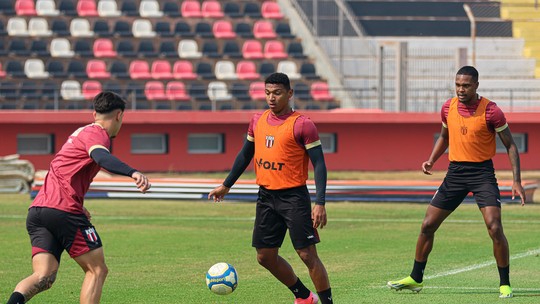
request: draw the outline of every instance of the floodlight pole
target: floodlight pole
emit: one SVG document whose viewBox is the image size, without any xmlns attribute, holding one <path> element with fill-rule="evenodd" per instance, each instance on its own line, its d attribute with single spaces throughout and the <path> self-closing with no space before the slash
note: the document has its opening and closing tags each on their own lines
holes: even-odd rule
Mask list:
<svg viewBox="0 0 540 304">
<path fill-rule="evenodd" d="M 467 4 L 463 4 L 463 7 L 466 13 L 471 25 L 470 26 L 472 45 L 472 65 L 476 67 L 476 21 L 471 9 L 469 5 Z"/>
</svg>

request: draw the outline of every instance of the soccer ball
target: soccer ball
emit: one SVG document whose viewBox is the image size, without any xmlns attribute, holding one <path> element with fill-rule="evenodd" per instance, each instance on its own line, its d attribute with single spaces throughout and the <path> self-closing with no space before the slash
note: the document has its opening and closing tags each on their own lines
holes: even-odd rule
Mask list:
<svg viewBox="0 0 540 304">
<path fill-rule="evenodd" d="M 232 293 L 236 289 L 238 282 L 238 276 L 236 271 L 234 267 L 227 263 L 222 262 L 214 265 L 210 268 L 206 274 L 206 283 L 209 289 L 213 292 L 219 295 L 226 295 Z"/>
</svg>

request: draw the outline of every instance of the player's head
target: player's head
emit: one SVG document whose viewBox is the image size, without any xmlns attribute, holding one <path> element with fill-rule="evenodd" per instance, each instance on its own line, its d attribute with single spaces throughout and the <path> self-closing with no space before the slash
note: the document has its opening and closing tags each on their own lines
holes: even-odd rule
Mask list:
<svg viewBox="0 0 540 304">
<path fill-rule="evenodd" d="M 288 76 L 283 73 L 273 73 L 266 78 L 265 83 L 265 89 L 266 101 L 270 109 L 274 114 L 279 115 L 287 113 L 291 108 L 289 104 L 289 101 L 293 95 L 293 91 L 290 86 L 290 82 Z"/>
<path fill-rule="evenodd" d="M 94 115 L 95 121 L 107 129 L 107 132 L 112 139 L 119 133 L 123 120 L 123 116 L 126 104 L 125 100 L 117 94 L 113 92 L 106 91 L 100 93 L 95 96 L 93 100 L 94 106 Z"/>
<path fill-rule="evenodd" d="M 478 71 L 474 67 L 470 66 L 462 66 L 464 67 L 460 68 L 456 74 L 457 75 L 466 75 L 471 76 L 473 81 L 478 83 L 479 75 Z"/>
<path fill-rule="evenodd" d="M 470 66 L 463 66 L 457 73 L 455 79 L 455 88 L 457 97 L 460 102 L 465 103 L 469 103 L 476 100 L 477 96 L 476 92 L 478 88 L 479 84 L 478 79 L 478 71 L 474 67 Z"/>
</svg>

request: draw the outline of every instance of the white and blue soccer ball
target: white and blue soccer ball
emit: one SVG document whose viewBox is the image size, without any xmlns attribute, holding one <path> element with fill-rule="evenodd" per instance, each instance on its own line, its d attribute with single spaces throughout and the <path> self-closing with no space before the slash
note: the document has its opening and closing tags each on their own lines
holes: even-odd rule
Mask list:
<svg viewBox="0 0 540 304">
<path fill-rule="evenodd" d="M 206 283 L 209 289 L 213 292 L 219 295 L 226 295 L 232 293 L 236 289 L 238 282 L 238 275 L 235 268 L 231 265 L 227 263 L 222 262 L 214 265 L 210 268 L 206 274 Z"/>
</svg>

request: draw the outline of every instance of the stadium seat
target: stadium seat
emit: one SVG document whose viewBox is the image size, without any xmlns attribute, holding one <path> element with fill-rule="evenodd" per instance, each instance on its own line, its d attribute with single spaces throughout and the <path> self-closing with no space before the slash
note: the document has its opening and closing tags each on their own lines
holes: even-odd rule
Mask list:
<svg viewBox="0 0 540 304">
<path fill-rule="evenodd" d="M 83 82 L 82 87 L 82 94 L 85 100 L 92 100 L 95 96 L 103 91 L 102 86 L 102 85 L 99 81 L 91 80 L 87 80 Z"/>
<path fill-rule="evenodd" d="M 252 38 L 254 37 L 253 34 L 252 26 L 250 24 L 242 22 L 240 22 L 235 25 L 235 33 L 239 36 L 243 38 Z"/>
<path fill-rule="evenodd" d="M 44 40 L 33 40 L 31 41 L 30 50 L 30 54 L 31 56 L 40 57 L 48 57 L 50 56 L 50 52 L 48 50 L 48 43 Z"/>
<path fill-rule="evenodd" d="M 35 5 L 36 7 L 36 14 L 39 16 L 58 16 L 61 12 L 56 8 L 56 4 L 54 0 L 37 0 Z"/>
<path fill-rule="evenodd" d="M 236 73 L 235 66 L 233 62 L 228 60 L 221 60 L 217 62 L 216 63 L 214 68 L 215 72 L 215 75 L 218 80 L 233 80 L 238 79 L 238 77 Z"/>
<path fill-rule="evenodd" d="M 14 5 L 16 15 L 23 16 L 33 16 L 37 15 L 37 13 L 35 9 L 35 4 L 33 0 L 17 0 L 15 3 L 15 7 Z"/>
<path fill-rule="evenodd" d="M 215 75 L 212 68 L 212 64 L 211 64 L 207 62 L 198 62 L 195 71 L 198 76 L 203 79 L 215 79 Z"/>
<path fill-rule="evenodd" d="M 12 0 L 7 0 L 3 1 L 0 1 L 0 15 L 10 16 L 15 14 L 14 5 L 14 1 Z"/>
<path fill-rule="evenodd" d="M 165 60 L 157 60 L 152 63 L 151 70 L 151 77 L 158 80 L 163 79 L 172 79 L 173 75 L 171 71 L 171 66 L 169 62 Z"/>
<path fill-rule="evenodd" d="M 294 87 L 294 94 L 295 98 L 300 100 L 303 101 L 312 101 L 313 99 L 310 92 L 310 86 L 303 82 L 295 82 Z"/>
<path fill-rule="evenodd" d="M 264 57 L 268 59 L 283 59 L 288 57 L 288 55 L 285 51 L 285 49 L 282 41 L 278 40 L 270 40 L 265 43 L 264 50 Z"/>
<path fill-rule="evenodd" d="M 7 23 L 6 30 L 9 36 L 19 36 L 23 37 L 29 35 L 28 30 L 27 23 L 25 19 L 21 17 L 11 17 L 8 21 Z"/>
<path fill-rule="evenodd" d="M 74 57 L 72 56 L 76 54 L 71 50 L 71 45 L 67 39 L 65 38 L 53 38 L 51 41 L 51 45 L 50 49 L 52 58 L 53 57 L 62 57 L 69 58 Z"/>
<path fill-rule="evenodd" d="M 24 70 L 25 73 L 27 78 L 34 79 L 45 79 L 49 77 L 49 73 L 45 70 L 45 66 L 44 62 L 40 59 L 34 58 L 32 58 L 25 61 Z"/>
<path fill-rule="evenodd" d="M 321 78 L 317 75 L 315 65 L 311 63 L 302 63 L 302 64 L 300 68 L 300 73 L 304 78 L 309 79 L 317 79 Z"/>
<path fill-rule="evenodd" d="M 188 93 L 183 82 L 177 81 L 171 81 L 167 83 L 165 91 L 166 96 L 168 100 L 179 101 L 187 101 L 191 100 L 191 98 Z"/>
<path fill-rule="evenodd" d="M 152 29 L 152 24 L 149 20 L 145 19 L 137 19 L 133 21 L 132 28 L 132 32 L 134 37 L 139 38 L 151 38 L 156 36 L 156 32 Z"/>
<path fill-rule="evenodd" d="M 94 35 L 93 31 L 91 29 L 88 19 L 80 18 L 75 18 L 71 20 L 70 27 L 70 32 L 73 37 L 93 37 Z"/>
<path fill-rule="evenodd" d="M 5 45 L 5 41 L 4 40 L 6 39 L 0 39 L 0 56 L 5 56 L 9 53 L 8 52 Z"/>
<path fill-rule="evenodd" d="M 97 8 L 97 11 L 100 17 L 116 17 L 121 16 L 121 12 L 122 11 L 118 10 L 118 6 L 116 0 L 99 0 Z"/>
<path fill-rule="evenodd" d="M 288 60 L 283 60 L 278 63 L 276 71 L 282 73 L 286 74 L 292 80 L 302 79 L 302 74 L 298 73 L 298 69 L 296 64 L 294 61 Z"/>
<path fill-rule="evenodd" d="M 257 71 L 257 70 L 255 62 L 246 60 L 242 60 L 237 63 L 236 68 L 236 73 L 238 77 L 238 79 L 247 80 L 255 80 L 260 78 L 260 74 Z"/>
<path fill-rule="evenodd" d="M 223 46 L 223 50 L 222 52 L 224 57 L 231 58 L 241 58 L 242 54 L 238 45 L 236 41 L 232 40 L 228 41 L 225 41 Z"/>
<path fill-rule="evenodd" d="M 158 21 L 155 25 L 155 33 L 161 37 L 170 37 L 174 36 L 174 33 L 171 32 L 170 22 L 162 21 Z"/>
<path fill-rule="evenodd" d="M 76 54 L 81 57 L 94 57 L 94 56 L 91 44 L 90 46 L 90 41 L 85 39 L 79 39 L 81 40 L 76 40 L 73 49 L 75 53 Z"/>
<path fill-rule="evenodd" d="M 1 19 L 0 21 L 0 36 L 4 36 L 7 35 L 7 32 L 5 28 L 4 23 Z"/>
<path fill-rule="evenodd" d="M 222 9 L 221 4 L 219 1 L 213 0 L 204 0 L 202 3 L 201 9 L 201 13 L 203 18 L 222 18 L 224 17 L 224 13 Z"/>
<path fill-rule="evenodd" d="M 99 16 L 97 10 L 96 2 L 93 0 L 79 0 L 77 3 L 77 12 L 79 16 L 84 17 L 95 17 Z"/>
<path fill-rule="evenodd" d="M 41 84 L 39 88 L 41 93 L 41 99 L 44 100 L 56 100 L 58 95 L 59 95 L 58 85 L 54 82 L 50 81 L 46 81 L 44 82 L 40 82 Z M 49 103 L 45 105 L 45 108 L 50 109 L 54 109 L 54 103 Z"/>
<path fill-rule="evenodd" d="M 192 31 L 191 26 L 187 23 L 183 21 L 178 21 L 175 25 L 174 31 L 174 35 L 178 37 L 183 37 L 185 38 L 194 37 L 194 33 Z"/>
<path fill-rule="evenodd" d="M 202 54 L 198 49 L 197 41 L 189 39 L 184 39 L 179 42 L 178 49 L 178 54 L 180 58 L 194 58 L 192 59 L 201 58 Z"/>
<path fill-rule="evenodd" d="M 214 22 L 212 29 L 214 37 L 218 39 L 229 39 L 236 38 L 236 34 L 233 30 L 233 27 L 230 21 L 226 20 L 218 20 Z"/>
<path fill-rule="evenodd" d="M 259 20 L 254 23 L 253 30 L 253 34 L 255 38 L 260 39 L 273 39 L 277 37 L 277 35 L 274 29 L 273 23 L 267 20 Z"/>
<path fill-rule="evenodd" d="M 77 16 L 78 14 L 73 0 L 61 0 L 59 3 L 58 8 L 62 15 L 69 16 Z"/>
<path fill-rule="evenodd" d="M 0 97 L 1 97 L 5 99 L 17 99 L 19 95 L 18 91 L 19 87 L 17 83 L 13 82 L 0 82 Z M 7 109 L 5 108 L 3 107 L 3 109 Z"/>
<path fill-rule="evenodd" d="M 149 18 L 147 17 L 154 18 L 158 18 L 163 17 L 163 13 L 160 9 L 158 1 L 154 0 L 143 0 L 140 2 L 139 9 L 139 15 L 142 17 Z"/>
<path fill-rule="evenodd" d="M 134 1 L 132 0 L 124 0 L 120 8 L 122 15 L 127 16 L 139 16 L 139 13 L 138 8 Z"/>
<path fill-rule="evenodd" d="M 176 46 L 174 41 L 162 41 L 160 44 L 158 52 L 159 57 L 167 57 L 169 58 L 178 57 L 177 46 Z"/>
<path fill-rule="evenodd" d="M 137 102 L 144 100 L 146 98 L 144 90 L 144 86 L 138 82 L 132 82 L 127 84 L 126 89 L 126 94 L 131 96 L 129 97 L 134 98 L 135 98 Z"/>
<path fill-rule="evenodd" d="M 62 82 L 60 92 L 61 97 L 65 100 L 83 100 L 84 98 L 81 91 L 81 86 L 79 82 L 74 80 L 66 80 Z"/>
<path fill-rule="evenodd" d="M 313 100 L 318 101 L 331 101 L 334 99 L 329 90 L 328 84 L 322 81 L 312 82 L 310 92 L 313 98 Z"/>
<path fill-rule="evenodd" d="M 141 42 L 140 40 L 137 50 L 137 54 L 140 56 L 149 58 L 156 57 L 158 55 L 154 47 L 153 41 L 149 40 L 142 40 Z"/>
<path fill-rule="evenodd" d="M 276 70 L 275 65 L 271 62 L 262 62 L 259 66 L 259 74 L 264 78 L 275 72 L 276 72 Z"/>
<path fill-rule="evenodd" d="M 112 40 L 105 38 L 99 38 L 94 41 L 93 50 L 94 56 L 99 58 L 102 57 L 107 57 L 112 58 L 117 56 L 117 54 L 114 48 Z"/>
<path fill-rule="evenodd" d="M 202 47 L 201 51 L 204 57 L 211 58 L 217 58 L 222 57 L 220 52 L 219 51 L 218 46 L 215 40 L 207 40 L 209 41 L 205 41 Z"/>
<path fill-rule="evenodd" d="M 281 38 L 286 39 L 296 38 L 294 37 L 296 36 L 292 34 L 291 31 L 289 24 L 285 22 L 281 22 L 279 23 L 278 23 L 275 29 L 276 34 Z"/>
<path fill-rule="evenodd" d="M 55 36 L 70 36 L 70 33 L 69 28 L 65 20 L 57 19 L 56 19 L 52 21 L 51 29 Z"/>
<path fill-rule="evenodd" d="M 59 61 L 52 60 L 47 63 L 47 67 L 46 68 L 50 76 L 54 78 L 65 78 L 67 75 L 65 68 L 62 62 L 60 61 Z"/>
<path fill-rule="evenodd" d="M 243 58 L 248 59 L 260 59 L 264 58 L 264 55 L 262 51 L 262 45 L 260 41 L 256 40 L 245 40 L 242 48 L 242 52 Z"/>
<path fill-rule="evenodd" d="M 73 60 L 68 63 L 67 72 L 67 76 L 71 78 L 82 78 L 86 79 L 87 77 L 85 63 L 84 65 L 81 61 Z"/>
<path fill-rule="evenodd" d="M 256 81 L 258 82 L 253 82 L 250 84 L 248 93 L 252 100 L 265 100 L 266 98 L 265 87 L 265 83 L 261 81 Z"/>
<path fill-rule="evenodd" d="M 306 58 L 303 48 L 301 43 L 297 42 L 290 42 L 288 46 L 287 47 L 287 54 L 291 57 L 299 59 L 303 59 Z"/>
<path fill-rule="evenodd" d="M 149 81 L 145 83 L 145 89 L 144 89 L 147 100 L 167 100 L 167 96 L 165 94 L 165 87 L 163 83 L 159 81 Z"/>
<path fill-rule="evenodd" d="M 104 20 L 96 20 L 94 22 L 92 30 L 93 30 L 94 34 L 100 37 L 108 37 L 112 36 L 112 34 L 109 28 L 108 22 Z"/>
<path fill-rule="evenodd" d="M 173 76 L 175 79 L 192 80 L 196 79 L 198 78 L 197 74 L 193 72 L 193 66 L 191 61 L 185 60 L 179 60 L 174 63 L 173 68 Z"/>
<path fill-rule="evenodd" d="M 108 91 L 113 92 L 121 96 L 123 96 L 126 94 L 124 89 L 122 85 L 118 82 L 110 81 L 106 81 L 102 86 L 102 91 Z"/>
<path fill-rule="evenodd" d="M 223 10 L 225 15 L 231 18 L 239 18 L 243 16 L 240 10 L 240 5 L 236 2 L 226 2 L 225 4 L 224 2 Z"/>
<path fill-rule="evenodd" d="M 202 38 L 214 38 L 213 32 L 212 31 L 212 27 L 209 23 L 202 21 L 195 24 L 194 31 L 195 35 L 196 35 Z"/>
<path fill-rule="evenodd" d="M 7 51 L 8 49 L 8 54 L 11 56 L 29 56 L 30 54 L 30 50 L 29 50 L 25 39 L 10 39 Z"/>
<path fill-rule="evenodd" d="M 201 6 L 199 2 L 200 1 L 192 0 L 186 0 L 182 2 L 181 7 L 181 13 L 182 17 L 187 18 L 200 18 L 202 17 Z"/>
<path fill-rule="evenodd" d="M 188 93 L 191 97 L 197 101 L 208 101 L 207 89 L 207 85 L 205 83 L 199 82 L 191 82 L 188 89 Z"/>
<path fill-rule="evenodd" d="M 181 16 L 180 12 L 180 8 L 177 2 L 175 1 L 168 1 L 163 4 L 163 11 L 164 15 L 171 17 L 179 17 Z"/>
<path fill-rule="evenodd" d="M 143 60 L 135 60 L 130 62 L 129 73 L 131 78 L 134 79 L 150 79 L 151 77 L 150 68 L 148 62 Z"/>
<path fill-rule="evenodd" d="M 134 49 L 134 44 L 133 46 L 132 40 L 126 39 L 127 40 L 122 40 L 118 42 L 118 44 L 116 48 L 117 54 L 121 57 L 135 57 L 137 54 Z"/>
<path fill-rule="evenodd" d="M 113 61 L 110 66 L 110 71 L 111 77 L 115 78 L 116 79 L 121 79 L 130 78 L 128 71 L 127 65 L 124 62 L 120 61 Z"/>
<path fill-rule="evenodd" d="M 132 37 L 133 35 L 131 26 L 127 21 L 117 20 L 116 21 L 112 30 L 112 35 L 116 37 Z"/>
<path fill-rule="evenodd" d="M 244 8 L 243 12 L 244 16 L 250 17 L 250 18 L 254 19 L 258 19 L 262 18 L 261 9 L 261 8 L 257 2 L 247 2 L 244 4 Z"/>
<path fill-rule="evenodd" d="M 0 64 L 0 78 L 4 78 L 6 77 L 6 73 L 3 69 L 1 61 Z"/>
<path fill-rule="evenodd" d="M 88 78 L 95 79 L 107 79 L 111 78 L 111 74 L 107 71 L 107 67 L 105 61 L 97 59 L 92 59 L 87 62 L 86 71 Z"/>
<path fill-rule="evenodd" d="M 208 96 L 211 101 L 228 101 L 232 99 L 232 95 L 230 94 L 226 83 L 222 81 L 213 81 L 208 84 L 207 93 Z"/>
<path fill-rule="evenodd" d="M 20 90 L 19 96 L 24 99 L 29 100 L 34 100 L 39 99 L 41 98 L 39 90 L 39 86 L 37 82 L 31 81 L 22 81 L 20 85 Z M 23 107 L 25 109 L 34 109 L 38 108 L 38 106 L 34 104 L 27 104 L 26 101 Z"/>
<path fill-rule="evenodd" d="M 268 19 L 281 19 L 284 17 L 277 2 L 267 0 L 262 3 L 261 10 L 261 14 L 263 18 Z"/>
</svg>

